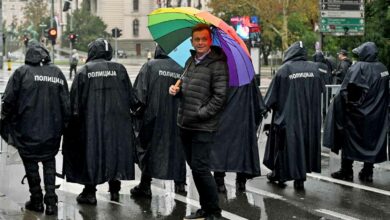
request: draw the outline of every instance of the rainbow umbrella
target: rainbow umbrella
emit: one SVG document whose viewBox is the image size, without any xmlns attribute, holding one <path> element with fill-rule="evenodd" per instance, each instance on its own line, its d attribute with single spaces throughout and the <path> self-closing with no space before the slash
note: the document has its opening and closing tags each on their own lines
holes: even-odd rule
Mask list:
<svg viewBox="0 0 390 220">
<path fill-rule="evenodd" d="M 230 86 L 240 86 L 250 83 L 254 76 L 254 71 L 249 52 L 245 44 L 242 40 L 236 33 L 234 29 L 223 21 L 208 12 L 198 10 L 198 9 L 187 7 L 181 7 L 177 8 L 160 8 L 155 10 L 148 15 L 148 28 L 153 38 L 164 50 L 168 55 L 180 65 L 184 67 L 186 60 L 191 56 L 190 49 L 193 49 L 191 42 L 192 27 L 199 23 L 203 23 L 211 25 L 212 29 L 213 45 L 221 47 L 226 54 L 229 71 L 229 82 Z"/>
</svg>

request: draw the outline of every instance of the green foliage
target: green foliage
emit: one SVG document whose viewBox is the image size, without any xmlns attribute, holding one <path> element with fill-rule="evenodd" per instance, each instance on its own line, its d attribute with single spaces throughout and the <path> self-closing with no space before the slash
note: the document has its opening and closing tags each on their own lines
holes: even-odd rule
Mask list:
<svg viewBox="0 0 390 220">
<path fill-rule="evenodd" d="M 25 8 L 24 6 L 23 10 L 25 21 L 22 25 L 18 27 L 19 31 L 20 36 L 27 34 L 30 38 L 35 38 L 37 39 L 41 29 L 39 26 L 49 15 L 48 5 L 46 0 L 32 0 L 27 2 Z"/>
<path fill-rule="evenodd" d="M 223 1 L 217 0 L 211 0 L 209 4 L 209 6 L 213 7 L 213 13 L 228 23 L 229 23 L 231 17 L 238 16 L 243 16 L 247 15 L 250 16 L 255 15 L 257 14 L 253 7 L 247 4 L 245 4 L 236 0 L 227 0 Z"/>
<path fill-rule="evenodd" d="M 317 38 L 316 33 L 314 33 L 310 25 L 304 16 L 302 16 L 298 13 L 294 13 L 289 16 L 288 30 L 289 28 L 289 44 L 293 44 L 292 43 L 300 40 L 303 41 L 307 48 L 309 56 L 315 52 L 315 44 L 318 39 Z"/>
<path fill-rule="evenodd" d="M 104 30 L 108 27 L 102 20 L 102 19 L 98 17 L 93 15 L 86 9 L 82 8 L 81 10 L 77 10 L 72 14 L 73 18 L 73 33 L 78 34 L 77 40 L 73 48 L 83 51 L 88 51 L 88 44 L 92 41 L 100 37 L 108 38 L 109 34 Z M 68 36 L 70 33 L 70 31 L 66 31 L 64 35 L 64 45 L 69 45 L 69 41 Z M 70 22 L 68 22 L 66 30 L 70 30 Z M 70 17 L 68 15 L 68 21 L 70 21 Z"/>
</svg>

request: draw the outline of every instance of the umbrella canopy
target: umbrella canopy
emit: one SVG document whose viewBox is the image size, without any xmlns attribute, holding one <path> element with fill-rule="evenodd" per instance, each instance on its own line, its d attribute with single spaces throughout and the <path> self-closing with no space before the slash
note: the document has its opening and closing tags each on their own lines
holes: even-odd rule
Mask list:
<svg viewBox="0 0 390 220">
<path fill-rule="evenodd" d="M 253 79 L 254 71 L 249 52 L 243 40 L 238 36 L 233 28 L 220 19 L 209 13 L 194 8 L 186 7 L 181 7 L 177 8 L 160 8 L 155 10 L 148 15 L 148 27 L 154 40 L 163 48 L 166 53 L 180 65 L 184 67 L 186 61 L 191 55 L 189 50 L 193 48 L 191 43 L 192 27 L 199 23 L 204 23 L 212 26 L 212 31 L 213 45 L 221 47 L 226 54 L 229 71 L 229 84 L 232 86 L 239 86 L 247 84 Z"/>
</svg>

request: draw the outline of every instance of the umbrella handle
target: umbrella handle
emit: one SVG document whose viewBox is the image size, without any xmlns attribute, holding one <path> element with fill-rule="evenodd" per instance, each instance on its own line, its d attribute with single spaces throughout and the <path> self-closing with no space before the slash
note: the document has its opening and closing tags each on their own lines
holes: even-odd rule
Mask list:
<svg viewBox="0 0 390 220">
<path fill-rule="evenodd" d="M 176 83 L 175 82 L 175 87 L 180 87 L 180 85 L 182 81 L 181 79 L 178 79 Z"/>
<path fill-rule="evenodd" d="M 185 69 L 183 73 L 180 78 L 179 78 L 175 84 L 175 87 L 180 87 L 181 82 L 182 84 L 182 79 L 185 75 L 187 72 L 190 65 L 192 64 L 193 60 L 192 58 L 189 63 Z"/>
</svg>

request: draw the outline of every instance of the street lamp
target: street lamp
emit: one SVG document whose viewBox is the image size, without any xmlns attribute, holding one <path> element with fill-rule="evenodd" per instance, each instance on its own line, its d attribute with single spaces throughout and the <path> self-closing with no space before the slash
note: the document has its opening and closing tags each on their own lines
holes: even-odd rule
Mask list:
<svg viewBox="0 0 390 220">
<path fill-rule="evenodd" d="M 69 38 L 70 42 L 69 41 L 70 51 L 69 62 L 71 62 L 71 60 L 73 53 L 73 44 L 75 41 L 76 37 L 77 36 L 73 34 L 73 17 L 71 13 L 72 13 L 72 6 L 71 4 L 72 0 L 67 0 L 64 2 L 63 11 L 64 12 L 68 12 L 69 10 L 70 24 L 70 33 L 71 33 L 68 38 Z M 75 37 L 70 38 L 70 36 L 74 36 Z"/>
</svg>

